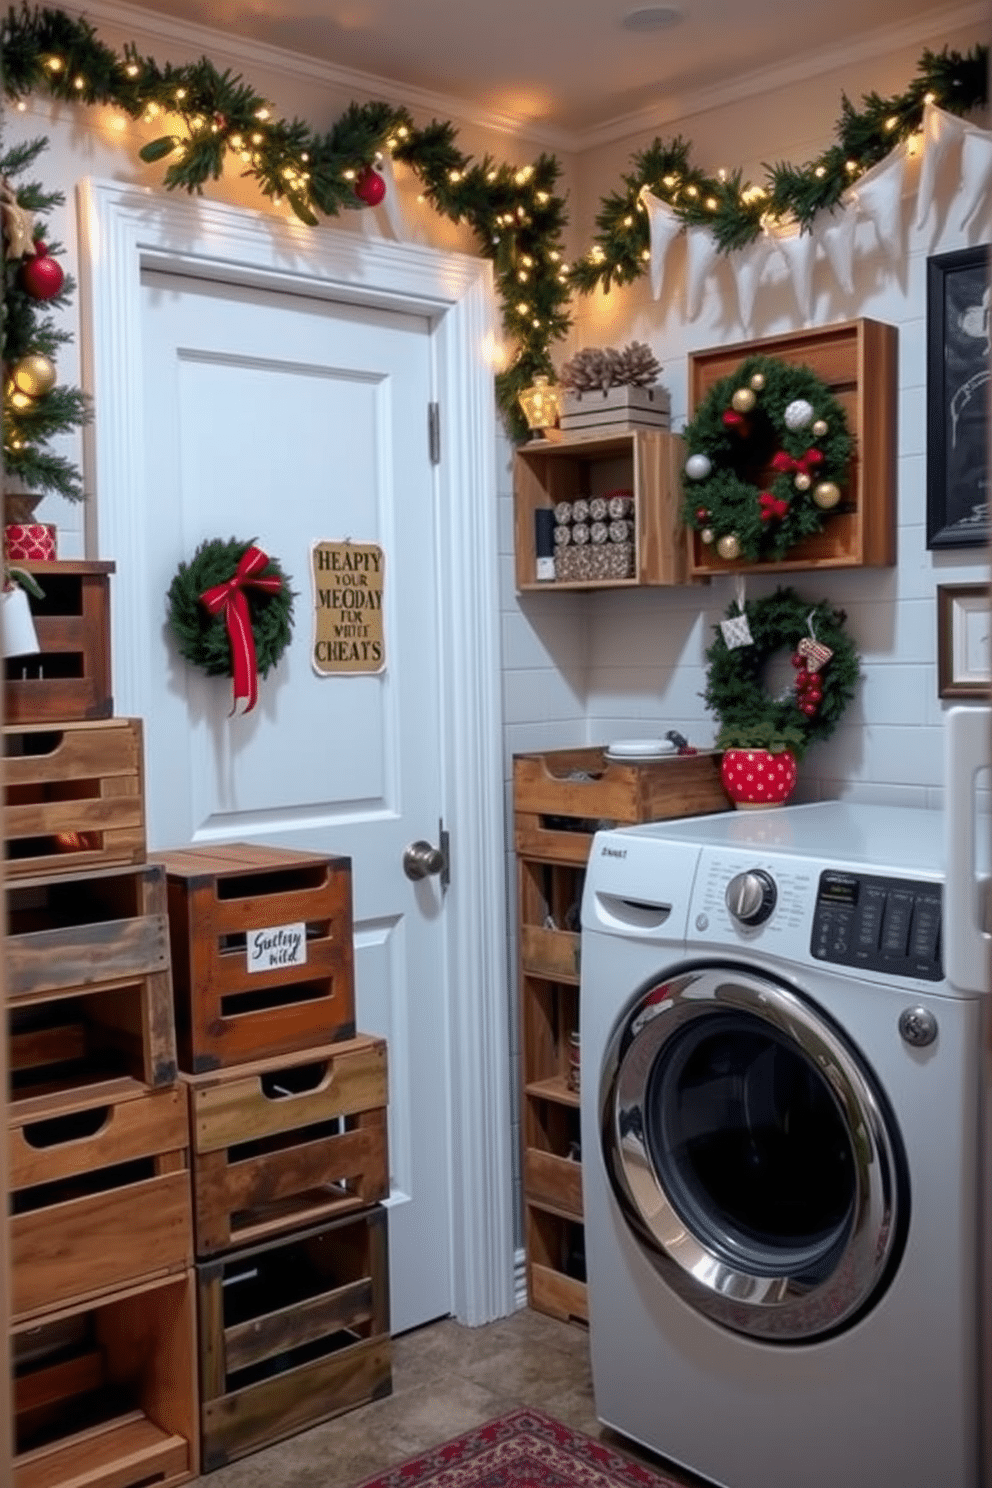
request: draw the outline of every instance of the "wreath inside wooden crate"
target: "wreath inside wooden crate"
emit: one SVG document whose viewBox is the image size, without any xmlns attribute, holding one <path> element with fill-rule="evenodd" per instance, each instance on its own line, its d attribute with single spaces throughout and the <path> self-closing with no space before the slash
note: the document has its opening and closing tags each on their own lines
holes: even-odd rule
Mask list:
<svg viewBox="0 0 992 1488">
<path fill-rule="evenodd" d="M 830 737 L 853 696 L 860 673 L 858 653 L 845 630 L 846 614 L 825 601 L 812 604 L 790 588 L 779 588 L 772 595 L 746 602 L 742 610 L 732 601 L 706 654 L 707 669 L 704 701 L 721 722 L 715 746 L 719 749 L 741 748 L 789 750 L 799 759 L 814 742 Z M 765 688 L 765 673 L 772 656 L 788 647 L 795 673 L 794 684 L 774 697 Z"/>
<path fill-rule="evenodd" d="M 683 519 L 728 563 L 739 560 L 781 559 L 803 538 L 817 533 L 841 501 L 854 445 L 844 409 L 822 380 L 807 366 L 795 366 L 768 356 L 757 355 L 746 358 L 735 371 L 713 385 L 683 432 L 688 452 L 683 472 Z"/>
<path fill-rule="evenodd" d="M 200 544 L 190 562 L 181 562 L 168 590 L 168 619 L 182 657 L 212 676 L 231 676 L 234 680 L 235 711 L 249 712 L 257 700 L 257 676 L 265 677 L 278 662 L 291 639 L 294 595 L 281 565 L 255 545 L 254 540 L 233 540 L 209 539 Z"/>
</svg>

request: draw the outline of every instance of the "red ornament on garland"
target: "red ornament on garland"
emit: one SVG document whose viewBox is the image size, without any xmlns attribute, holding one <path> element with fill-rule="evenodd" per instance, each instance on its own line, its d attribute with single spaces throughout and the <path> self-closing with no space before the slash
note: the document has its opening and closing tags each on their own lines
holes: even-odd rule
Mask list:
<svg viewBox="0 0 992 1488">
<path fill-rule="evenodd" d="M 386 193 L 386 183 L 382 175 L 371 166 L 367 166 L 359 175 L 355 183 L 354 190 L 356 196 L 368 206 L 376 206 L 382 202 Z"/>
<path fill-rule="evenodd" d="M 40 241 L 35 244 L 35 256 L 26 258 L 21 270 L 21 281 L 27 292 L 35 299 L 43 301 L 53 298 L 60 292 L 64 281 L 64 273 L 57 260 L 50 256 L 46 245 Z"/>
</svg>

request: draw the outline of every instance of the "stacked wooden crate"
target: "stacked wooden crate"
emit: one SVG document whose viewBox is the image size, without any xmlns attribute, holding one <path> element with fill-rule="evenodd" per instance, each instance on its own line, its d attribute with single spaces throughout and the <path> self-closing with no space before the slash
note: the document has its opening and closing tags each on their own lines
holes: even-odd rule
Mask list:
<svg viewBox="0 0 992 1488">
<path fill-rule="evenodd" d="M 252 845 L 235 844 L 165 853 L 178 1047 L 191 1120 L 201 1394 L 201 1451 L 205 1471 L 390 1391 L 391 1376 L 385 1198 L 388 1192 L 386 1042 L 355 1033 L 351 875 L 348 859 Z"/>
<path fill-rule="evenodd" d="M 141 720 L 114 718 L 109 686 L 109 576 L 112 564 L 32 564 L 46 595 L 33 605 L 41 655 L 6 661 L 4 748 L 8 908 L 6 1017 L 11 1081 L 8 1130 L 15 1436 L 14 1488 L 134 1488 L 151 1483 L 174 1488 L 198 1473 L 194 1287 L 187 1106 L 177 1078 L 164 869 L 146 862 Z"/>
</svg>

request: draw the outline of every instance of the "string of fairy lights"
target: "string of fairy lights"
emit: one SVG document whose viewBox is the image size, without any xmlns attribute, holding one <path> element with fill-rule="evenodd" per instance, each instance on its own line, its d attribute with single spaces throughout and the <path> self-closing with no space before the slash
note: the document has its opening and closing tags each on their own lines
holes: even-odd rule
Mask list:
<svg viewBox="0 0 992 1488">
<path fill-rule="evenodd" d="M 851 183 L 920 127 L 926 101 L 958 114 L 967 114 L 987 103 L 988 48 L 923 53 L 914 78 L 902 94 L 886 98 L 871 93 L 857 110 L 845 97 L 833 143 L 816 159 L 800 166 L 781 163 L 768 168 L 763 183 L 746 182 L 740 169 L 707 173 L 692 164 L 688 141 L 659 139 L 632 157 L 632 169 L 600 204 L 590 248 L 570 264 L 565 254 L 566 201 L 557 189 L 560 163 L 548 153 L 523 166 L 463 154 L 450 121 L 417 126 L 407 109 L 383 102 L 351 103 L 326 133 L 315 132 L 301 119 L 287 120 L 241 76 L 220 70 L 206 57 L 187 65 L 160 64 L 128 44 L 121 55 L 103 43 L 87 20 L 56 9 L 22 6 L 0 20 L 4 94 L 20 108 L 32 93 L 81 104 L 110 106 L 147 126 L 161 121 L 163 132 L 138 151 L 145 163 L 162 164 L 164 187 L 198 193 L 232 162 L 274 206 L 284 203 L 306 225 L 381 202 L 385 182 L 375 167 L 388 155 L 415 173 L 420 189 L 418 200 L 473 233 L 479 253 L 492 260 L 508 360 L 496 378 L 497 399 L 513 435 L 524 433 L 516 397 L 540 374 L 555 378 L 550 348 L 570 332 L 572 296 L 631 283 L 648 271 L 651 233 L 641 194 L 644 187 L 667 203 L 685 227 L 706 225 L 722 254 L 744 246 L 770 224 L 790 222 L 807 230 L 818 213 L 836 206 Z"/>
</svg>

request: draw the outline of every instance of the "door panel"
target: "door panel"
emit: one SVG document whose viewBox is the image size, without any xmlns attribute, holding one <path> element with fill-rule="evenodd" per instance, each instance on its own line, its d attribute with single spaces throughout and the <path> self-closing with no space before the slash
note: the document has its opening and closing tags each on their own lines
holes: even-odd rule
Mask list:
<svg viewBox="0 0 992 1488">
<path fill-rule="evenodd" d="M 179 563 L 207 538 L 255 539 L 287 571 L 296 594 L 293 642 L 259 688 L 258 707 L 246 717 L 231 717 L 230 679 L 208 678 L 179 658 L 162 618 L 135 640 L 161 684 L 146 725 L 149 844 L 154 848 L 217 840 L 254 840 L 352 857 L 358 1027 L 389 1039 L 392 1176 L 390 1243 L 394 1331 L 451 1310 L 450 1175 L 442 945 L 445 901 L 436 878 L 413 886 L 402 873 L 402 849 L 416 837 L 436 840 L 441 809 L 439 691 L 435 564 L 435 491 L 426 438 L 426 412 L 432 385 L 433 340 L 426 319 L 146 270 L 142 278 L 147 491 L 145 592 L 164 595 Z M 385 555 L 385 668 L 376 675 L 318 676 L 312 665 L 311 543 L 331 539 L 379 543 Z"/>
</svg>

